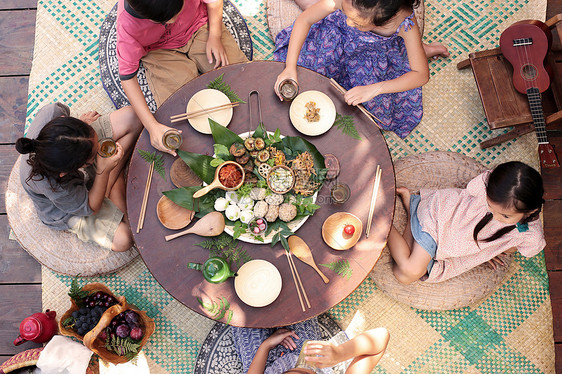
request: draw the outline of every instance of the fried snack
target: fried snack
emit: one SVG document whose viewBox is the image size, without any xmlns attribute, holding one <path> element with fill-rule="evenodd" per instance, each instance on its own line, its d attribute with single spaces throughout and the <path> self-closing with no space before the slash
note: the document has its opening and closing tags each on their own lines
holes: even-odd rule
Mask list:
<svg viewBox="0 0 562 374">
<path fill-rule="evenodd" d="M 316 108 L 316 103 L 313 101 L 311 101 L 305 104 L 306 112 L 304 118 L 305 119 L 309 122 L 319 122 L 320 118 L 320 113 L 319 115 L 320 108 Z"/>
</svg>

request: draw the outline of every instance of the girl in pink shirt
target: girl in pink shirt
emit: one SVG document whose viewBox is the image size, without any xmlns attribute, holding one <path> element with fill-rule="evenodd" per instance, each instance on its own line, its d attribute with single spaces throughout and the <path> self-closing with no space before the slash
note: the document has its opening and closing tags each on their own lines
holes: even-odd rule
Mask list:
<svg viewBox="0 0 562 374">
<path fill-rule="evenodd" d="M 409 284 L 427 275 L 427 282 L 440 282 L 458 275 L 485 262 L 489 262 L 494 269 L 499 264 L 503 264 L 500 255 L 517 250 L 524 256 L 531 257 L 539 253 L 545 246 L 544 235 L 539 216 L 542 207 L 544 190 L 541 176 L 537 171 L 524 163 L 514 161 L 498 165 L 492 172 L 486 172 L 476 177 L 468 183 L 466 189 L 421 190 L 419 195 L 412 194 L 405 188 L 401 187 L 396 190 L 405 205 L 409 218 L 403 236 L 393 226 L 387 243 L 394 262 L 393 271 L 400 283 Z"/>
</svg>

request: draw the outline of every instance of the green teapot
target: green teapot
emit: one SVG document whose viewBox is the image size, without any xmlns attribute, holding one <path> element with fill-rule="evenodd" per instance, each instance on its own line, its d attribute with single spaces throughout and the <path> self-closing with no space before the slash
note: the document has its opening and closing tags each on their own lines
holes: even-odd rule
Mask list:
<svg viewBox="0 0 562 374">
<path fill-rule="evenodd" d="M 217 284 L 226 281 L 230 277 L 238 276 L 231 271 L 229 265 L 226 260 L 220 257 L 211 257 L 203 264 L 189 262 L 187 265 L 187 268 L 197 270 L 202 272 L 204 277 L 208 282 Z"/>
</svg>

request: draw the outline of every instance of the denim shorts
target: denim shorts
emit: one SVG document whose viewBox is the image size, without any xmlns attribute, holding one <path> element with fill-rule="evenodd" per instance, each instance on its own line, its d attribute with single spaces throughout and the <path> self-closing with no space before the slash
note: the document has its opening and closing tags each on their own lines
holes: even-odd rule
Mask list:
<svg viewBox="0 0 562 374">
<path fill-rule="evenodd" d="M 418 206 L 422 196 L 416 194 L 412 194 L 410 200 L 410 224 L 411 230 L 413 237 L 417 243 L 423 247 L 427 253 L 431 256 L 431 260 L 427 267 L 427 273 L 429 274 L 434 264 L 434 260 L 436 253 L 437 249 L 437 245 L 435 241 L 430 234 L 422 230 L 418 217 L 417 212 Z"/>
</svg>

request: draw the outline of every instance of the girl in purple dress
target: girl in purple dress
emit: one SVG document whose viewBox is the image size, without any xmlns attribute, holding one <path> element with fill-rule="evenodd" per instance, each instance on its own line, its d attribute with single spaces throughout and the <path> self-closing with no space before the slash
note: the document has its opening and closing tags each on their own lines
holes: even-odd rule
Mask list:
<svg viewBox="0 0 562 374">
<path fill-rule="evenodd" d="M 275 60 L 286 61 L 286 66 L 277 79 L 274 89 L 279 96 L 278 85 L 287 78 L 297 80 L 297 64 L 316 71 L 328 77 L 333 78 L 347 90 L 344 99 L 350 105 L 362 104 L 379 119 L 383 128 L 394 132 L 404 139 L 420 121 L 423 113 L 421 88 L 429 79 L 429 69 L 419 29 L 413 11 L 419 0 L 321 0 L 308 8 L 298 17 L 293 25 L 279 33 L 276 40 Z"/>
</svg>

